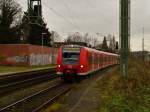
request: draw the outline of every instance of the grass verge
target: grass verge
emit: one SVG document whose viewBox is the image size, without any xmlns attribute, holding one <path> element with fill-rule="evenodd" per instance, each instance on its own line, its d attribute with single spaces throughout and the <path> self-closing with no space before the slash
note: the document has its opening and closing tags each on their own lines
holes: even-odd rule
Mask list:
<svg viewBox="0 0 150 112">
<path fill-rule="evenodd" d="M 41 69 L 43 68 L 44 70 L 44 68 L 55 67 L 55 65 L 45 65 L 41 66 L 0 66 L 0 74 L 6 73 L 19 72 L 32 70 Z"/>
<path fill-rule="evenodd" d="M 145 64 L 141 61 L 133 60 L 132 58 L 129 63 L 129 74 L 128 79 L 122 79 L 124 78 L 120 75 L 119 67 L 111 73 L 103 78 L 101 81 L 97 82 L 97 85 L 99 89 L 100 97 L 100 104 L 98 108 L 97 107 L 97 112 L 150 112 L 150 68 L 148 64 Z"/>
</svg>

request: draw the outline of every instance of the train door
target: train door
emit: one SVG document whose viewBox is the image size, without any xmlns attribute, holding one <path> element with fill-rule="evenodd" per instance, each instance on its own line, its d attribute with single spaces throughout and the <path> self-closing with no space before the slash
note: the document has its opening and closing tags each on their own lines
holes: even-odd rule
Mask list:
<svg viewBox="0 0 150 112">
<path fill-rule="evenodd" d="M 100 54 L 98 54 L 98 68 L 100 68 Z"/>
<path fill-rule="evenodd" d="M 95 62 L 94 56 L 94 52 L 92 52 L 92 70 L 94 70 L 94 66 L 95 67 L 94 65 L 95 63 L 94 60 Z"/>
<path fill-rule="evenodd" d="M 102 69 L 104 66 L 104 55 L 102 53 L 101 57 Z"/>
</svg>

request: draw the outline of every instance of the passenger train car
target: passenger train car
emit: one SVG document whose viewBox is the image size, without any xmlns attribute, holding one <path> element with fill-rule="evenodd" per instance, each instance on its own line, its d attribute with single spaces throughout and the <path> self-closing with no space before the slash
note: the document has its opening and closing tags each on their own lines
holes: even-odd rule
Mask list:
<svg viewBox="0 0 150 112">
<path fill-rule="evenodd" d="M 77 78 L 80 76 L 85 76 L 98 70 L 109 66 L 112 65 L 118 64 L 118 56 L 119 55 L 106 52 L 100 51 L 93 49 L 76 45 L 65 45 L 60 48 L 58 52 L 57 67 L 57 74 L 61 75 L 61 76 L 64 80 L 68 79 Z"/>
</svg>

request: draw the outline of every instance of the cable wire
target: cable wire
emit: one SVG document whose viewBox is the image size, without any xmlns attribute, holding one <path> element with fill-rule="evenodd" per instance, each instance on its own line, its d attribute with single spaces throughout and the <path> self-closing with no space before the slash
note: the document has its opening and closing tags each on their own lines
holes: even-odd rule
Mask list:
<svg viewBox="0 0 150 112">
<path fill-rule="evenodd" d="M 73 23 L 74 24 L 76 24 L 74 17 L 72 16 L 71 9 L 67 3 L 68 2 L 63 1 L 64 6 L 67 10 L 68 14 L 69 15 L 71 20 Z M 79 29 L 81 28 L 77 25 Z"/>
<path fill-rule="evenodd" d="M 52 8 L 48 6 L 47 5 L 44 1 L 42 3 L 51 11 L 54 13 L 58 16 L 62 18 L 67 22 L 71 24 L 73 26 L 78 30 L 80 30 L 80 28 L 73 23 L 68 19 L 66 17 L 59 13 L 55 10 Z"/>
</svg>

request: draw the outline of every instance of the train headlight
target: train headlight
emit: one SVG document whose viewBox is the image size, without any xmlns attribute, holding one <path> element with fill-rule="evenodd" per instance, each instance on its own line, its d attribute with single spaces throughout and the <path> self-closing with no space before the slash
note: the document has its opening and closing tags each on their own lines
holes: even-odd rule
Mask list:
<svg viewBox="0 0 150 112">
<path fill-rule="evenodd" d="M 58 65 L 59 69 L 61 66 L 62 65 Z"/>
<path fill-rule="evenodd" d="M 81 65 L 80 64 L 80 68 L 83 68 L 85 66 Z"/>
</svg>

